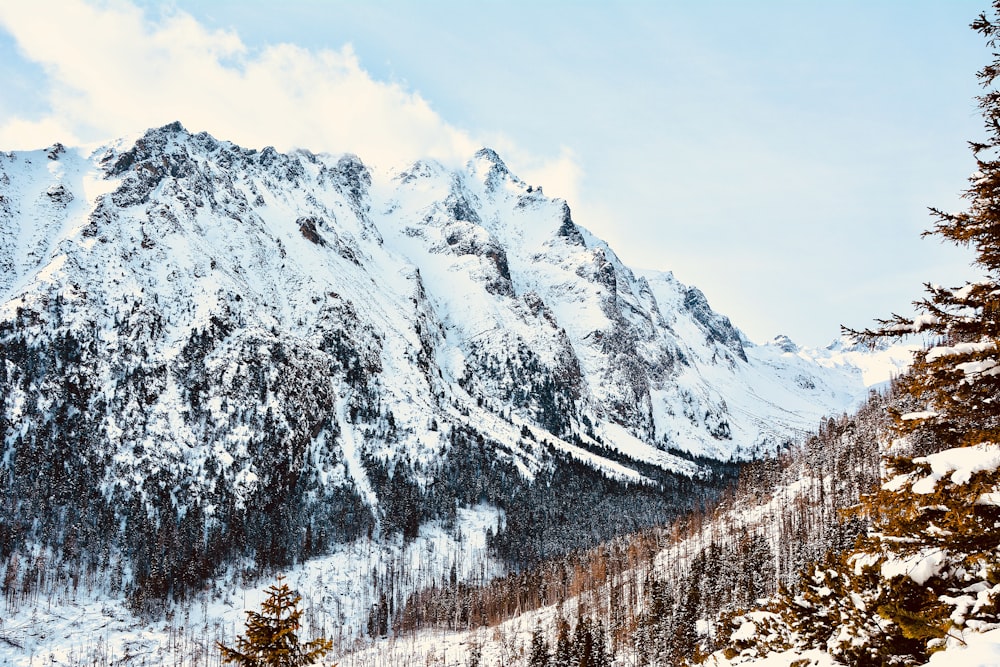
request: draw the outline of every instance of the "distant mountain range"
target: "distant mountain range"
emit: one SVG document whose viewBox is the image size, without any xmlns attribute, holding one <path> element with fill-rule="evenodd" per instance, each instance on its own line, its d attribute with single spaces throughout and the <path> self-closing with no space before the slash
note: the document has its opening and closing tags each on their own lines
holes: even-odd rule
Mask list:
<svg viewBox="0 0 1000 667">
<path fill-rule="evenodd" d="M 461 170 L 422 160 L 401 171 L 374 172 L 357 157 L 246 149 L 173 124 L 88 152 L 56 145 L 41 151 L 0 154 L 0 412 L 3 437 L 0 557 L 9 559 L 45 544 L 81 568 L 125 567 L 128 593 L 140 601 L 179 594 L 237 556 L 265 565 L 295 561 L 364 534 L 414 534 L 424 520 L 454 518 L 455 508 L 488 501 L 507 512 L 507 528 L 492 537 L 506 557 L 521 563 L 657 521 L 710 497 L 734 470 L 726 465 L 766 454 L 862 401 L 871 387 L 908 361 L 906 350 L 801 350 L 785 338 L 755 346 L 694 287 L 686 287 L 668 273 L 634 271 L 623 264 L 607 244 L 573 222 L 569 204 L 514 176 L 493 150 L 481 149 Z M 615 502 L 634 508 L 609 522 L 587 514 Z M 518 522 L 527 502 L 549 513 Z"/>
</svg>

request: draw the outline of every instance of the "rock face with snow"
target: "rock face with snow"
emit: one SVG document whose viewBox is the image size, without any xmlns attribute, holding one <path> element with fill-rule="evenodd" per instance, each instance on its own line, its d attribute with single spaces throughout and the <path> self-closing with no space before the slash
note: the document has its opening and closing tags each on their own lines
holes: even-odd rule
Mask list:
<svg viewBox="0 0 1000 667">
<path fill-rule="evenodd" d="M 232 555 L 218 544 L 244 544 L 242 554 L 267 561 L 312 554 L 333 542 L 384 529 L 412 533 L 420 521 L 454 514 L 455 503 L 498 502 L 499 489 L 526 488 L 572 470 L 664 495 L 663 473 L 703 481 L 708 471 L 695 457 L 724 461 L 759 455 L 857 401 L 865 388 L 855 367 L 825 367 L 787 347 L 752 346 L 726 318 L 713 312 L 703 294 L 664 273 L 634 273 L 600 240 L 574 223 L 568 205 L 515 177 L 493 150 L 483 149 L 457 172 L 426 160 L 397 172 L 375 173 L 356 157 L 250 150 L 187 131 L 176 123 L 86 154 L 57 145 L 42 151 L 0 155 L 0 424 L 2 428 L 0 558 L 43 536 L 36 517 L 49 517 L 53 535 L 72 544 L 96 544 L 106 534 L 121 534 L 135 578 L 169 588 L 178 574 L 158 560 L 157 543 L 192 544 L 187 558 L 207 572 Z M 104 567 L 116 556 L 83 550 L 80 558 Z"/>
</svg>

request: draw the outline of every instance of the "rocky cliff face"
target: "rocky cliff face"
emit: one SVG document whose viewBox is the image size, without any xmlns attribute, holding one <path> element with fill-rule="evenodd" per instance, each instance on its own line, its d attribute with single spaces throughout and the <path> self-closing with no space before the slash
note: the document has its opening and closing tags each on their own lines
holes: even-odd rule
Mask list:
<svg viewBox="0 0 1000 667">
<path fill-rule="evenodd" d="M 495 152 L 484 148 L 457 172 L 427 161 L 394 173 L 373 173 L 358 157 L 246 150 L 173 124 L 87 154 L 62 147 L 0 156 L 0 424 L 2 428 L 0 557 L 8 558 L 33 541 L 82 546 L 71 556 L 104 567 L 117 556 L 89 548 L 117 534 L 136 579 L 164 594 L 181 579 L 193 582 L 236 553 L 266 562 L 309 556 L 333 542 L 377 531 L 413 532 L 422 520 L 452 516 L 456 505 L 487 500 L 514 511 L 512 497 L 560 479 L 570 489 L 599 480 L 651 508 L 635 522 L 659 520 L 695 486 L 708 494 L 713 473 L 704 461 L 746 458 L 771 449 L 864 393 L 856 373 L 823 368 L 770 346 L 753 348 L 727 319 L 711 310 L 702 292 L 679 284 L 670 274 L 636 274 L 604 243 L 574 223 L 568 205 L 513 176 Z M 181 555 L 164 553 L 165 542 L 182 549 Z M 193 562 L 189 576 L 176 569 Z"/>
</svg>

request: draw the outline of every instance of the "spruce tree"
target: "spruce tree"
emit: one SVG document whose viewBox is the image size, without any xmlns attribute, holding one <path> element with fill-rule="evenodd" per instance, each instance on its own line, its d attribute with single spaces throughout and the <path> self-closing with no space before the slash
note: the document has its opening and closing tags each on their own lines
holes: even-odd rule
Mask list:
<svg viewBox="0 0 1000 667">
<path fill-rule="evenodd" d="M 870 520 L 873 528 L 860 538 L 853 555 L 842 560 L 842 570 L 864 615 L 876 620 L 883 633 L 871 639 L 881 655 L 893 655 L 901 663 L 924 660 L 929 652 L 945 646 L 949 637 L 961 642 L 961 633 L 969 628 L 984 628 L 998 622 L 996 604 L 1000 574 L 1000 509 L 996 501 L 1000 487 L 1000 469 L 987 462 L 1000 454 L 1000 93 L 995 87 L 1000 73 L 1000 21 L 983 13 L 971 24 L 993 50 L 993 61 L 977 74 L 985 92 L 977 98 L 986 128 L 986 140 L 969 142 L 978 166 L 963 196 L 969 204 L 965 211 L 953 213 L 931 208 L 936 223 L 926 233 L 975 250 L 973 265 L 982 271 L 983 279 L 957 287 L 925 286 L 926 296 L 915 303 L 916 317 L 892 316 L 875 328 L 852 333 L 868 343 L 913 334 L 930 335 L 931 345 L 915 354 L 911 368 L 895 385 L 907 398 L 894 412 L 895 450 L 905 452 L 887 460 L 885 482 L 867 498 L 861 510 Z M 905 455 L 907 448 L 931 454 L 915 458 Z M 869 573 L 870 585 L 857 586 L 862 573 Z M 1000 16 L 1000 0 L 993 1 L 994 16 Z"/>
<path fill-rule="evenodd" d="M 608 650 L 607 632 L 603 622 L 599 620 L 596 625 L 593 631 L 593 667 L 610 667 L 611 663 L 611 657 Z"/>
<path fill-rule="evenodd" d="M 912 368 L 900 385 L 923 409 L 895 415 L 899 433 L 935 438 L 943 448 L 1000 442 L 1000 303 L 1000 92 L 994 87 L 1000 73 L 1000 23 L 982 13 L 970 26 L 985 37 L 994 59 L 976 75 L 986 91 L 977 98 L 986 127 L 986 140 L 969 142 L 978 165 L 963 196 L 970 203 L 965 211 L 953 213 L 931 208 L 936 224 L 923 235 L 934 235 L 976 251 L 973 265 L 983 271 L 983 280 L 949 288 L 927 284 L 925 297 L 916 302 L 917 317 L 891 316 L 874 329 L 845 331 L 870 344 L 884 338 L 897 339 L 910 334 L 926 333 L 937 338 L 934 346 L 916 353 Z M 994 11 L 1000 14 L 1000 2 L 993 0 Z"/>
<path fill-rule="evenodd" d="M 575 667 L 574 654 L 574 646 L 570 634 L 570 627 L 568 622 L 560 616 L 556 619 L 557 633 L 556 646 L 552 661 L 553 667 Z"/>
<path fill-rule="evenodd" d="M 541 626 L 536 626 L 532 635 L 530 650 L 528 661 L 528 667 L 549 667 L 550 661 L 550 649 Z"/>
<path fill-rule="evenodd" d="M 575 665 L 578 667 L 594 667 L 594 648 L 593 637 L 589 618 L 584 616 L 579 618 L 575 627 L 573 642 L 573 649 L 575 656 Z"/>
<path fill-rule="evenodd" d="M 893 387 L 901 396 L 893 410 L 892 456 L 885 456 L 883 481 L 855 510 L 870 526 L 851 550 L 832 554 L 805 572 L 797 592 L 783 592 L 780 610 L 797 648 L 822 648 L 849 665 L 923 664 L 935 650 L 965 642 L 965 633 L 1000 628 L 1000 325 L 1000 92 L 996 88 L 1000 67 L 1000 0 L 993 0 L 993 17 L 982 13 L 970 26 L 984 37 L 993 54 L 992 62 L 977 73 L 985 92 L 977 98 L 985 124 L 986 139 L 969 143 L 977 164 L 964 195 L 968 209 L 955 213 L 931 208 L 936 223 L 926 233 L 975 250 L 974 265 L 983 272 L 983 279 L 957 287 L 925 286 L 925 297 L 915 302 L 917 316 L 893 316 L 864 331 L 844 330 L 869 344 L 916 334 L 928 335 L 931 345 L 915 354 L 911 368 Z M 757 647 L 729 646 L 732 654 L 766 648 L 761 641 Z"/>
<path fill-rule="evenodd" d="M 332 649 L 332 641 L 321 637 L 300 645 L 298 633 L 301 623 L 302 610 L 297 607 L 302 598 L 284 583 L 284 577 L 279 575 L 277 584 L 267 588 L 268 597 L 262 604 L 261 612 L 247 611 L 246 635 L 237 637 L 236 649 L 217 643 L 224 663 L 234 663 L 240 667 L 300 667 L 313 664 Z"/>
</svg>

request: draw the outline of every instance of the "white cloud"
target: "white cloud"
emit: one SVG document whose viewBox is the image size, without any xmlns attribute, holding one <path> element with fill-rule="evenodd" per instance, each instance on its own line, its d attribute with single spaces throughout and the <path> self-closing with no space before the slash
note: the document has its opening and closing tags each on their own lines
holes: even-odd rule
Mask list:
<svg viewBox="0 0 1000 667">
<path fill-rule="evenodd" d="M 234 32 L 207 29 L 181 10 L 155 17 L 122 0 L 99 4 L 73 0 L 24 3 L 0 3 L 0 26 L 12 35 L 26 58 L 42 65 L 48 78 L 43 84 L 50 109 L 46 117 L 14 118 L 0 123 L 0 145 L 5 149 L 37 148 L 58 140 L 70 143 L 104 141 L 179 119 L 190 131 L 202 131 L 252 148 L 273 145 L 282 150 L 300 146 L 315 151 L 354 152 L 367 162 L 386 166 L 428 156 L 449 163 L 466 160 L 480 146 L 470 135 L 446 123 L 420 95 L 394 83 L 374 80 L 361 66 L 349 44 L 338 50 L 310 50 L 284 43 L 251 51 Z M 571 155 L 566 152 L 550 162 L 524 154 L 528 163 L 541 165 L 540 174 L 568 196 L 575 191 L 574 179 L 579 175 Z"/>
<path fill-rule="evenodd" d="M 24 150 L 35 149 L 49 146 L 57 142 L 61 142 L 68 145 L 79 145 L 81 141 L 76 131 L 72 129 L 56 118 L 50 116 L 34 120 L 18 118 L 11 119 L 0 125 L 0 150 Z"/>
</svg>

